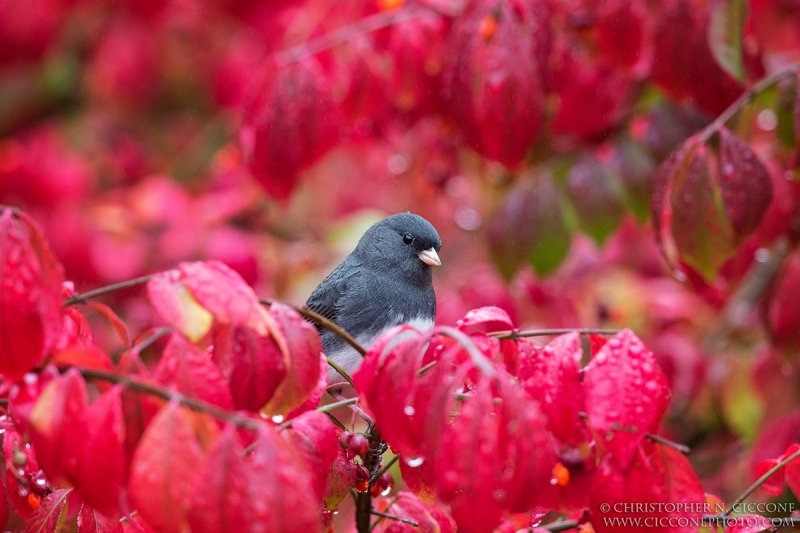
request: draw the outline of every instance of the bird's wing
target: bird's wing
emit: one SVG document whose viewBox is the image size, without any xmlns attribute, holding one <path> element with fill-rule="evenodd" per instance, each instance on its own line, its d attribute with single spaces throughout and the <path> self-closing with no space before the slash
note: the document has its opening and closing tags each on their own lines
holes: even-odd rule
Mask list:
<svg viewBox="0 0 800 533">
<path fill-rule="evenodd" d="M 307 300 L 306 305 L 309 309 L 336 323 L 340 309 L 340 301 L 342 296 L 347 290 L 353 277 L 357 275 L 360 269 L 349 261 L 345 261 L 326 277 L 323 281 L 312 293 Z"/>
</svg>

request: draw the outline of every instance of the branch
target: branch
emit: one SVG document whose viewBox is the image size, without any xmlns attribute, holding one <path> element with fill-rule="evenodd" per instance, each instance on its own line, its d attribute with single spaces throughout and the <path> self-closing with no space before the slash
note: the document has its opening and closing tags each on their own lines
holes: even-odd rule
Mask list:
<svg viewBox="0 0 800 533">
<path fill-rule="evenodd" d="M 370 480 L 370 483 L 374 483 L 398 461 L 400 456 L 398 455 L 393 456 L 388 462 L 375 473 Z"/>
<path fill-rule="evenodd" d="M 614 335 L 621 330 L 615 329 L 579 328 L 552 328 L 550 329 L 539 329 L 519 331 L 515 330 L 511 331 L 501 331 L 489 333 L 489 335 L 501 340 L 517 339 L 527 337 L 544 336 L 559 335 L 573 332 L 577 332 L 582 335 L 587 334 Z"/>
<path fill-rule="evenodd" d="M 148 282 L 152 276 L 148 275 L 113 284 L 95 289 L 82 294 L 77 294 L 66 300 L 63 304 L 64 307 L 72 306 L 79 303 L 83 303 L 92 298 L 119 290 L 143 284 Z"/>
<path fill-rule="evenodd" d="M 291 306 L 306 319 L 317 324 L 325 329 L 331 331 L 351 346 L 363 357 L 366 353 L 366 349 L 346 331 L 328 319 L 305 306 L 301 307 Z M 270 306 L 274 300 L 266 298 L 258 300 L 264 305 Z"/>
<path fill-rule="evenodd" d="M 797 72 L 800 72 L 800 62 L 795 62 L 775 71 L 758 82 L 750 89 L 745 92 L 713 121 L 700 131 L 699 136 L 702 141 L 707 141 L 712 135 L 745 106 L 750 103 L 761 93 L 783 79 L 792 75 Z"/>
<path fill-rule="evenodd" d="M 741 284 L 719 315 L 717 320 L 712 324 L 703 342 L 705 349 L 709 352 L 716 352 L 723 348 L 726 338 L 745 322 L 744 321 L 763 293 L 768 287 L 784 261 L 791 251 L 791 247 L 787 237 L 783 236 L 776 240 L 769 250 L 766 261 L 755 261 L 747 273 Z"/>
<path fill-rule="evenodd" d="M 381 517 L 409 524 L 415 527 L 419 527 L 420 524 L 416 521 L 412 519 L 406 517 L 402 517 L 383 512 L 372 510 L 371 514 Z M 380 520 L 379 518 L 371 527 L 374 527 Z"/>
<path fill-rule="evenodd" d="M 760 477 L 749 487 L 725 510 L 719 516 L 724 517 L 728 516 L 751 494 L 764 483 L 767 479 L 789 463 L 800 456 L 800 449 L 780 462 Z"/>
<path fill-rule="evenodd" d="M 262 422 L 220 408 L 207 402 L 187 396 L 177 392 L 152 383 L 148 383 L 104 371 L 85 368 L 77 368 L 83 377 L 89 379 L 97 379 L 116 384 L 120 384 L 129 389 L 141 392 L 169 401 L 177 401 L 182 405 L 192 410 L 208 414 L 218 419 L 231 423 L 240 428 L 256 431 L 262 426 Z"/>
<path fill-rule="evenodd" d="M 364 466 L 370 474 L 370 478 L 367 490 L 357 494 L 356 503 L 356 525 L 358 533 L 368 533 L 371 529 L 370 518 L 375 512 L 372 507 L 372 489 L 377 479 L 376 474 L 380 466 L 381 457 L 386 448 L 386 446 L 376 428 L 372 426 L 369 432 L 369 449 L 367 453 L 364 457 Z"/>
<path fill-rule="evenodd" d="M 685 445 L 665 438 L 661 436 L 649 433 L 645 433 L 645 438 L 652 441 L 669 447 L 687 456 L 692 451 L 689 447 Z M 587 412 L 579 412 L 578 416 L 584 420 L 588 418 Z"/>
</svg>

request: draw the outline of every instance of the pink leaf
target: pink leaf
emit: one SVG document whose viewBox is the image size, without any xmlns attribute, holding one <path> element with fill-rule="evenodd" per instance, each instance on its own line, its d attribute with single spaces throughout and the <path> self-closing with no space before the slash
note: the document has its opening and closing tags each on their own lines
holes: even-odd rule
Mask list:
<svg viewBox="0 0 800 533">
<path fill-rule="evenodd" d="M 193 431 L 190 413 L 174 402 L 165 406 L 152 421 L 143 435 L 132 461 L 128 490 L 132 504 L 145 520 L 156 529 L 166 533 L 184 531 L 186 527 L 186 512 L 191 495 L 195 488 L 194 479 L 204 455 Z"/>
<path fill-rule="evenodd" d="M 181 335 L 173 333 L 154 372 L 154 379 L 160 383 L 175 389 L 185 395 L 205 401 L 226 409 L 233 409 L 233 404 L 230 389 L 220 370 L 210 357 L 202 353 Z"/>
<path fill-rule="evenodd" d="M 515 327 L 506 311 L 498 307 L 489 306 L 471 310 L 467 313 L 463 319 L 459 320 L 457 328 L 469 334 L 478 332 L 487 333 L 502 331 L 510 331 Z"/>
<path fill-rule="evenodd" d="M 234 408 L 256 411 L 264 407 L 274 394 L 280 384 L 286 377 L 287 367 L 284 355 L 274 337 L 270 335 L 263 336 L 244 326 L 237 325 L 233 326 L 220 326 L 215 329 L 213 358 L 229 381 Z M 327 385 L 327 371 L 324 375 Z"/>
<path fill-rule="evenodd" d="M 80 509 L 77 520 L 78 528 L 78 533 L 123 533 L 123 529 L 120 520 L 110 519 L 98 513 L 93 509 L 84 503 Z"/>
<path fill-rule="evenodd" d="M 59 529 L 59 523 L 67 501 L 67 497 L 72 489 L 59 489 L 43 498 L 39 506 L 31 516 L 24 528 L 23 533 L 56 533 Z"/>
<path fill-rule="evenodd" d="M 648 431 L 656 431 L 669 402 L 669 392 L 666 378 L 659 368 L 654 356 L 632 332 L 626 329 L 613 336 L 585 369 L 584 383 L 586 394 L 586 406 L 589 423 L 603 445 L 624 470 L 630 465 Z"/>
<path fill-rule="evenodd" d="M 302 318 L 296 310 L 284 304 L 272 303 L 269 312 L 269 331 L 282 351 L 287 370 L 286 376 L 264 409 L 266 413 L 272 415 L 277 414 L 286 415 L 307 401 L 315 391 L 320 377 L 320 355 L 322 351 L 322 345 L 316 328 Z"/>
<path fill-rule="evenodd" d="M 5 377 L 13 379 L 20 378 L 29 370 L 41 363 L 57 341 L 62 329 L 62 312 L 60 302 L 60 286 L 63 276 L 60 265 L 52 255 L 37 227 L 29 217 L 22 215 L 18 218 L 11 209 L 3 208 L 0 214 L 0 323 L 0 371 Z"/>
</svg>

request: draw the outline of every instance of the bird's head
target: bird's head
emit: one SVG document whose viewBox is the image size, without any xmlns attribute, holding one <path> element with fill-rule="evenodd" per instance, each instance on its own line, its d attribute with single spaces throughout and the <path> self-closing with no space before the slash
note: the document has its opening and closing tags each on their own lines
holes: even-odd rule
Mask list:
<svg viewBox="0 0 800 533">
<path fill-rule="evenodd" d="M 437 253 L 441 247 L 441 240 L 435 228 L 425 219 L 412 213 L 401 213 L 389 217 L 371 226 L 361 238 L 354 253 L 368 265 L 386 265 L 398 270 L 398 274 L 405 273 L 410 279 L 425 278 L 430 279 L 430 267 L 442 265 Z"/>
</svg>

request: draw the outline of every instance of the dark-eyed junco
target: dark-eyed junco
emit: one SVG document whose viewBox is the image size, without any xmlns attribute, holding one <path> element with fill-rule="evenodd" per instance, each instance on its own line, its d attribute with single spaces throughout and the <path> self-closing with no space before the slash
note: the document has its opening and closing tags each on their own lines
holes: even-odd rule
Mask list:
<svg viewBox="0 0 800 533">
<path fill-rule="evenodd" d="M 437 253 L 442 245 L 436 229 L 425 218 L 409 213 L 401 213 L 389 217 L 371 226 L 362 237 L 354 250 L 312 293 L 306 303 L 307 307 L 332 321 L 345 330 L 367 349 L 381 333 L 394 326 L 408 322 L 421 330 L 432 328 L 436 313 L 436 303 L 430 267 L 442 265 Z M 361 364 L 362 356 L 332 332 L 319 328 L 325 354 L 350 374 Z M 329 390 L 336 390 L 335 386 L 345 381 L 333 368 L 329 367 Z"/>
</svg>

